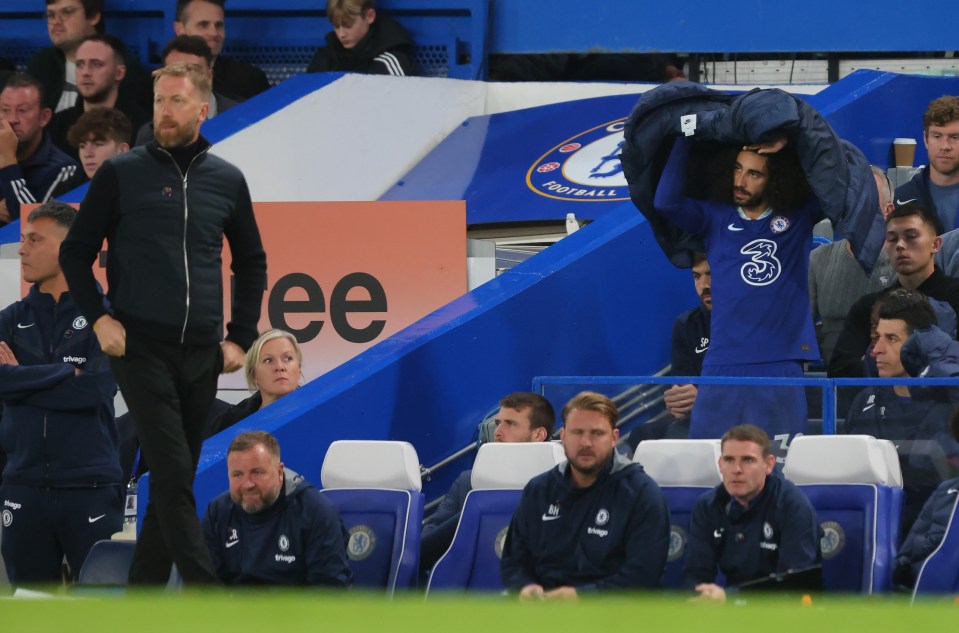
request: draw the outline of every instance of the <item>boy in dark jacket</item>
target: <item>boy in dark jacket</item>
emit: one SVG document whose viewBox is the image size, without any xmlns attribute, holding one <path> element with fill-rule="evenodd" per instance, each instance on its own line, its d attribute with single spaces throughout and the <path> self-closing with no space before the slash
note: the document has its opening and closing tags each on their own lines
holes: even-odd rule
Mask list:
<svg viewBox="0 0 959 633">
<path fill-rule="evenodd" d="M 386 15 L 377 15 L 373 0 L 328 0 L 326 13 L 335 30 L 325 36 L 327 47 L 319 48 L 308 66 L 307 73 L 336 71 L 401 76 L 413 74 L 411 58 L 413 46 L 409 33 L 396 21 Z"/>
</svg>

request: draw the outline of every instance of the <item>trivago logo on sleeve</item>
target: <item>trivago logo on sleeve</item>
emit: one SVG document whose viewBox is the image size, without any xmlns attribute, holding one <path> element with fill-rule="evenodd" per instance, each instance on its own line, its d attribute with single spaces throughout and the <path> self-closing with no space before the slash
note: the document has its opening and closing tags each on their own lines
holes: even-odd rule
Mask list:
<svg viewBox="0 0 959 633">
<path fill-rule="evenodd" d="M 629 198 L 628 187 L 619 156 L 624 142 L 623 131 L 626 119 L 622 118 L 592 128 L 562 142 L 543 154 L 528 170 L 526 178 L 528 186 L 538 194 L 554 199 L 589 202 L 602 201 L 623 201 Z"/>
</svg>

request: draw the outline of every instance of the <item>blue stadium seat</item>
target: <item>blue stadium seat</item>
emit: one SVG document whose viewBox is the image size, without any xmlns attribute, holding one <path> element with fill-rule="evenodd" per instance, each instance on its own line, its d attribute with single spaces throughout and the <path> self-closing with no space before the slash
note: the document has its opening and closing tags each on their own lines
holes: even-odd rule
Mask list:
<svg viewBox="0 0 959 633">
<path fill-rule="evenodd" d="M 646 440 L 637 445 L 633 460 L 642 465 L 647 474 L 655 480 L 664 494 L 669 509 L 671 521 L 669 551 L 662 585 L 667 588 L 681 588 L 683 584 L 683 568 L 691 514 L 698 498 L 722 482 L 718 465 L 721 452 L 719 439 L 681 440 Z"/>
<path fill-rule="evenodd" d="M 901 508 L 901 476 L 898 459 L 892 464 L 885 443 L 870 436 L 858 435 L 834 436 L 807 436 L 797 437 L 790 446 L 784 469 L 785 476 L 798 485 L 809 498 L 815 508 L 824 533 L 822 541 L 824 586 L 827 591 L 859 592 L 869 594 L 892 589 L 892 566 L 896 551 Z"/>
<path fill-rule="evenodd" d="M 125 587 L 136 544 L 135 541 L 119 540 L 102 540 L 95 543 L 89 552 L 78 574 L 78 588 L 116 588 Z"/>
<path fill-rule="evenodd" d="M 337 509 L 350 536 L 347 551 L 356 587 L 384 588 L 390 597 L 397 590 L 415 586 L 419 561 L 419 546 L 424 503 L 418 456 L 410 443 L 390 441 L 357 441 L 343 440 L 332 443 L 323 462 L 321 477 L 323 493 Z"/>
<path fill-rule="evenodd" d="M 489 443 L 480 447 L 471 475 L 472 491 L 467 495 L 459 522 L 450 547 L 433 568 L 427 589 L 427 596 L 436 591 L 446 592 L 455 590 L 502 591 L 503 587 L 500 577 L 500 560 L 507 531 L 525 486 L 531 478 L 550 469 L 565 459 L 562 446 L 556 442 L 511 444 Z"/>
<path fill-rule="evenodd" d="M 956 520 L 959 503 L 959 496 L 957 494 L 942 542 L 938 546 L 922 565 L 915 584 L 913 595 L 913 601 L 919 594 L 950 593 L 959 592 L 959 525 Z"/>
</svg>

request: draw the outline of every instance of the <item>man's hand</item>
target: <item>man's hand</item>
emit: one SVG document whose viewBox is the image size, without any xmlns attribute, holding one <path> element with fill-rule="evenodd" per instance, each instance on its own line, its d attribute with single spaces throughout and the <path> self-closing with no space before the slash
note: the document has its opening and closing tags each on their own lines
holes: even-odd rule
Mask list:
<svg viewBox="0 0 959 633">
<path fill-rule="evenodd" d="M 6 342 L 0 340 L 0 365 L 6 365 L 17 366 L 19 364 L 12 350 Z"/>
<path fill-rule="evenodd" d="M 755 151 L 760 154 L 768 154 L 777 153 L 786 146 L 788 141 L 787 137 L 783 136 L 770 142 L 747 145 L 742 146 L 744 150 Z"/>
<path fill-rule="evenodd" d="M 698 388 L 694 385 L 689 384 L 685 385 L 674 385 L 664 392 L 664 403 L 668 412 L 678 420 L 686 419 L 689 415 L 693 407 L 698 393 Z"/>
<path fill-rule="evenodd" d="M 524 601 L 543 600 L 544 598 L 544 588 L 538 584 L 529 584 L 522 588 L 519 594 L 519 598 Z"/>
<path fill-rule="evenodd" d="M 245 360 L 245 353 L 241 347 L 235 343 L 226 340 L 220 343 L 223 355 L 223 368 L 222 373 L 231 373 L 236 371 L 243 367 Z"/>
<path fill-rule="evenodd" d="M 695 586 L 695 590 L 700 594 L 690 600 L 693 602 L 726 602 L 726 593 L 723 587 L 712 583 L 703 583 Z"/>
<path fill-rule="evenodd" d="M 546 592 L 544 597 L 548 600 L 555 600 L 570 601 L 579 599 L 576 589 L 570 586 L 561 586 Z"/>
<path fill-rule="evenodd" d="M 0 169 L 17 163 L 16 152 L 19 140 L 11 125 L 7 121 L 0 119 Z"/>
<path fill-rule="evenodd" d="M 118 321 L 109 315 L 106 314 L 97 319 L 93 326 L 94 331 L 103 352 L 110 356 L 121 357 L 125 355 L 126 334 L 124 326 Z"/>
<path fill-rule="evenodd" d="M 8 210 L 7 205 L 5 199 L 0 199 L 0 224 L 9 224 L 12 220 L 12 216 Z"/>
</svg>

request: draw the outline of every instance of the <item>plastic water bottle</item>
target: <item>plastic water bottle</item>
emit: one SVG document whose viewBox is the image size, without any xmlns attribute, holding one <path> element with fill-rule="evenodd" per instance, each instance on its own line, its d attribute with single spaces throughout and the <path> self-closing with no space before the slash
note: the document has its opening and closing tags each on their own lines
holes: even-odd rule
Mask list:
<svg viewBox="0 0 959 633">
<path fill-rule="evenodd" d="M 574 213 L 568 213 L 566 216 L 566 227 L 567 235 L 571 234 L 580 229 L 580 227 Z"/>
</svg>

